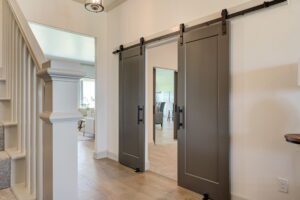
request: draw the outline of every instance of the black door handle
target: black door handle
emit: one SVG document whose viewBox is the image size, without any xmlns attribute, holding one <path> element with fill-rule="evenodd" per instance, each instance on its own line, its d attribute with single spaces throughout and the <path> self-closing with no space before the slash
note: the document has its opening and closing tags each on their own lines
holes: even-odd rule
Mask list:
<svg viewBox="0 0 300 200">
<path fill-rule="evenodd" d="M 138 123 L 138 124 L 143 123 L 144 123 L 144 106 L 138 106 L 138 116 L 137 114 L 138 121 L 137 119 Z M 139 113 L 143 112 L 142 113 L 142 115 Z M 142 116 L 142 118 L 140 117 Z"/>
<path fill-rule="evenodd" d="M 176 114 L 177 112 L 177 129 L 178 131 L 181 127 L 184 128 L 184 111 L 183 107 L 178 106 L 176 112 L 177 110 Z M 181 118 L 182 116 L 182 120 Z"/>
</svg>

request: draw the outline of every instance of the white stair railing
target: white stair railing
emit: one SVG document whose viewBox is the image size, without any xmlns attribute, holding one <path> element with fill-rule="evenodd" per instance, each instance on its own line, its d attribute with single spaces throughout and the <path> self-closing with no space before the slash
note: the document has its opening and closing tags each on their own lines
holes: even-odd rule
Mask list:
<svg viewBox="0 0 300 200">
<path fill-rule="evenodd" d="M 2 0 L 3 4 L 3 65 L 5 73 L 7 90 L 7 98 L 10 99 L 10 124 L 16 124 L 17 128 L 16 137 L 9 137 L 17 140 L 9 143 L 16 143 L 15 147 L 6 150 L 12 158 L 12 188 L 18 199 L 56 200 L 77 199 L 77 140 L 76 129 L 77 121 L 81 116 L 77 109 L 78 83 L 83 74 L 75 71 L 71 72 L 56 68 L 52 68 L 50 63 L 44 55 L 21 10 L 15 0 Z"/>
</svg>

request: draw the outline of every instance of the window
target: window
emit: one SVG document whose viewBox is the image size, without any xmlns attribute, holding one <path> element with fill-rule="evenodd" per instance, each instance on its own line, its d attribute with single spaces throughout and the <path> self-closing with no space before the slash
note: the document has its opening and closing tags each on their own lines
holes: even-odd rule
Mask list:
<svg viewBox="0 0 300 200">
<path fill-rule="evenodd" d="M 95 79 L 91 79 L 83 78 L 85 79 L 81 79 L 80 84 L 80 108 L 95 108 Z"/>
</svg>

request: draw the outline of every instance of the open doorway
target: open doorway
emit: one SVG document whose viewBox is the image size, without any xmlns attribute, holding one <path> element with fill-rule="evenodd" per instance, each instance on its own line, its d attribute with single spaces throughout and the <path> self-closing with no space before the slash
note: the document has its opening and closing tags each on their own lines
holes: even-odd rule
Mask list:
<svg viewBox="0 0 300 200">
<path fill-rule="evenodd" d="M 83 116 L 78 120 L 78 124 L 74 124 L 73 131 L 74 137 L 77 137 L 77 148 L 72 148 L 76 151 L 78 164 L 76 166 L 72 166 L 78 170 L 78 185 L 79 189 L 78 191 L 79 199 L 84 199 L 91 190 L 86 190 L 86 180 L 92 179 L 93 180 L 95 172 L 91 169 L 94 164 L 93 155 L 94 157 L 96 132 L 95 128 L 96 98 L 96 38 L 92 36 L 84 35 L 80 33 L 76 33 L 56 28 L 29 22 L 30 26 L 41 47 L 47 58 L 51 59 L 51 67 L 52 67 L 62 70 L 66 70 L 76 72 L 80 71 L 85 75 L 78 84 L 77 99 L 72 99 L 78 101 L 78 111 Z"/>
<path fill-rule="evenodd" d="M 176 142 L 177 138 L 177 133 L 175 125 L 175 111 L 176 97 L 175 99 L 176 93 L 176 87 L 177 73 L 175 70 L 171 69 L 157 68 L 153 68 L 153 85 L 154 83 L 153 90 L 154 114 L 153 125 L 154 125 L 153 132 L 153 140 L 154 144 L 172 144 Z"/>
<path fill-rule="evenodd" d="M 78 96 L 77 100 L 78 104 L 78 110 L 82 115 L 82 119 L 79 120 L 76 128 L 78 129 L 78 140 L 81 141 L 94 140 L 95 136 L 95 110 L 96 92 L 95 88 L 96 74 L 96 60 L 95 56 L 96 48 L 96 38 L 91 36 L 81 34 L 39 24 L 30 22 L 30 26 L 33 32 L 45 54 L 48 59 L 51 59 L 51 66 L 58 69 L 74 71 L 79 71 L 86 75 L 81 79 L 78 88 Z"/>
<path fill-rule="evenodd" d="M 147 170 L 171 179 L 177 182 L 177 133 L 175 125 L 176 121 L 175 109 L 176 101 L 177 72 L 178 66 L 177 40 L 171 40 L 147 48 L 146 55 L 147 55 L 146 68 L 146 102 L 147 106 L 146 129 L 147 139 L 146 148 L 146 162 Z"/>
</svg>

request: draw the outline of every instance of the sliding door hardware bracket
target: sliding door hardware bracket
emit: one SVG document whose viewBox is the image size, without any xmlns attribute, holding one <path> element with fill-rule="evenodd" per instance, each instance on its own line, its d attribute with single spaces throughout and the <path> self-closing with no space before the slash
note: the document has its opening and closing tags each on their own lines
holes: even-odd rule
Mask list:
<svg viewBox="0 0 300 200">
<path fill-rule="evenodd" d="M 183 24 L 180 24 L 180 44 L 183 45 L 184 39 L 183 41 L 184 35 L 183 37 L 185 30 L 185 24 L 181 23 Z"/>
<path fill-rule="evenodd" d="M 222 19 L 222 29 L 223 35 L 226 35 L 227 31 L 227 24 L 228 14 L 228 10 L 227 9 L 223 9 L 221 13 Z"/>
<path fill-rule="evenodd" d="M 143 55 L 143 47 L 145 43 L 145 41 L 144 37 L 141 37 L 140 40 L 140 55 Z"/>
</svg>

